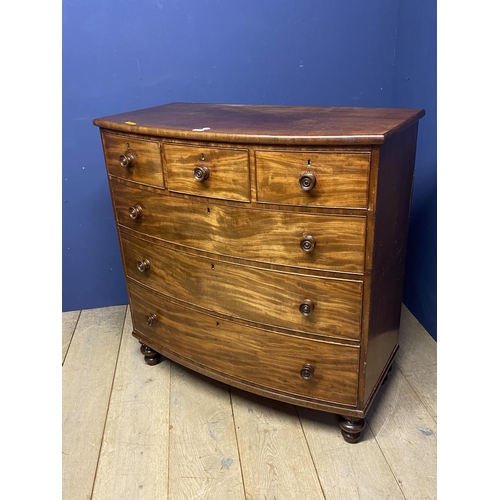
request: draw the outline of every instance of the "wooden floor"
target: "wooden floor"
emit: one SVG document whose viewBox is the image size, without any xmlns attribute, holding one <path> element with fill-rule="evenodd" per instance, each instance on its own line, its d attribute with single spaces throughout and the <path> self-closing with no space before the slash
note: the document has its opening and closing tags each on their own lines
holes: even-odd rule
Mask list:
<svg viewBox="0 0 500 500">
<path fill-rule="evenodd" d="M 63 365 L 63 461 L 63 500 L 192 499 L 236 500 L 395 499 L 419 500 L 436 498 L 436 343 L 403 305 L 400 348 L 388 381 L 383 387 L 369 413 L 365 430 L 359 443 L 352 445 L 345 443 L 333 415 L 276 402 L 252 395 L 206 378 L 167 360 L 154 367 L 145 364 L 137 341 L 131 335 L 130 315 L 126 306 L 63 313 L 62 359 Z"/>
</svg>

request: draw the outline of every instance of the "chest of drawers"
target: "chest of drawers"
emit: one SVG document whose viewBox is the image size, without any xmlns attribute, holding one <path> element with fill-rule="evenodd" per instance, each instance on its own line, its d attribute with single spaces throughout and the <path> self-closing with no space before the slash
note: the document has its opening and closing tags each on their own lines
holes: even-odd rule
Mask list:
<svg viewBox="0 0 500 500">
<path fill-rule="evenodd" d="M 344 439 L 356 443 L 363 429 L 365 415 L 389 371 L 397 349 L 408 223 L 418 123 L 424 110 L 396 109 L 225 105 L 174 103 L 93 120 L 100 131 L 126 277 L 135 338 L 139 340 L 146 363 L 157 364 L 161 355 L 215 379 L 266 397 L 337 414 Z"/>
</svg>

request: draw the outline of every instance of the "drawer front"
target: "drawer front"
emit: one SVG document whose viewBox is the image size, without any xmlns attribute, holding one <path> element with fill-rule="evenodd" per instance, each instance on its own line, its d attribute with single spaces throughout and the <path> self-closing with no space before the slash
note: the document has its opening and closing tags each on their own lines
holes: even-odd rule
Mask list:
<svg viewBox="0 0 500 500">
<path fill-rule="evenodd" d="M 262 262 L 314 269 L 327 269 L 353 273 L 363 273 L 366 224 L 365 217 L 306 214 L 222 206 L 148 192 L 111 181 L 118 223 L 131 229 L 174 243 L 214 253 Z"/>
<path fill-rule="evenodd" d="M 102 133 L 104 153 L 107 169 L 109 174 L 131 181 L 157 187 L 164 188 L 164 183 L 159 142 L 129 138 L 112 134 Z"/>
<path fill-rule="evenodd" d="M 264 324 L 277 326 L 303 332 L 354 339 L 359 339 L 361 318 L 362 282 L 315 277 L 259 269 L 188 254 L 174 249 L 158 246 L 122 233 L 121 238 L 127 276 L 174 298 L 227 315 Z"/>
<path fill-rule="evenodd" d="M 144 336 L 145 344 L 148 338 L 162 346 L 166 352 L 171 351 L 207 369 L 212 370 L 231 378 L 266 388 L 273 388 L 284 393 L 344 404 L 355 405 L 357 401 L 357 384 L 359 351 L 358 347 L 344 346 L 269 332 L 252 328 L 224 320 L 179 305 L 129 282 L 132 317 L 135 331 Z M 301 371 L 306 364 L 315 368 L 312 377 L 308 379 L 302 378 Z M 156 321 L 151 326 L 147 326 L 146 317 L 156 314 Z"/>
<path fill-rule="evenodd" d="M 200 196 L 241 201 L 250 201 L 249 164 L 248 150 L 244 149 L 204 147 L 192 145 L 175 145 L 164 143 L 163 148 L 167 174 L 167 186 L 170 191 Z"/>
<path fill-rule="evenodd" d="M 282 204 L 350 208 L 368 208 L 368 189 L 370 162 L 370 153 L 334 153 L 271 151 L 255 151 L 257 175 L 257 200 L 261 202 Z"/>
</svg>

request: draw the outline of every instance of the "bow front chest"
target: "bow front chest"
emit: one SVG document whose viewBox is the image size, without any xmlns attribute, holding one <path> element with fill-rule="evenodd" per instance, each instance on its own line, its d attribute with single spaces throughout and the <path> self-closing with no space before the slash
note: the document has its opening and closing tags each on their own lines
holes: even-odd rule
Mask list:
<svg viewBox="0 0 500 500">
<path fill-rule="evenodd" d="M 320 107 L 300 107 L 174 103 L 93 120 L 100 130 L 128 290 L 134 334 L 147 363 L 156 364 L 162 355 L 214 379 L 267 397 L 340 415 L 340 427 L 347 442 L 356 442 L 363 429 L 365 415 L 389 371 L 397 350 L 408 223 L 418 124 L 424 110 Z"/>
</svg>

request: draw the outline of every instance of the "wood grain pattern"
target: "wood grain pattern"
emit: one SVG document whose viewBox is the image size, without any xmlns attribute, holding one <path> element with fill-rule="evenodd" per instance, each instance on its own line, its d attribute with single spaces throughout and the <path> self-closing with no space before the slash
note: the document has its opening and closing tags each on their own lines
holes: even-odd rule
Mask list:
<svg viewBox="0 0 500 500">
<path fill-rule="evenodd" d="M 354 208 L 367 208 L 368 180 L 370 161 L 370 154 L 366 152 L 362 153 L 316 152 L 299 152 L 291 150 L 279 151 L 256 151 L 257 200 L 261 202 L 291 205 L 299 205 Z M 302 190 L 299 184 L 299 178 L 304 173 L 313 173 L 315 180 L 315 186 L 309 191 Z"/>
<path fill-rule="evenodd" d="M 62 372 L 62 497 L 66 499 L 87 500 L 91 495 L 108 406 L 124 321 L 126 306 L 116 306 L 101 309 L 82 311 Z"/>
<path fill-rule="evenodd" d="M 172 363 L 170 440 L 169 453 L 169 500 L 197 498 L 219 500 L 241 500 L 245 499 L 238 449 L 229 393 L 227 386 L 202 376 Z M 160 497 L 150 495 L 151 499 Z"/>
<path fill-rule="evenodd" d="M 341 144 L 380 144 L 393 135 L 424 115 L 424 109 L 403 109 L 344 107 L 326 107 L 210 104 L 202 103 L 171 103 L 164 105 L 122 113 L 93 120 L 94 124 L 102 128 L 165 137 L 195 140 L 256 143 L 263 144 L 318 144 L 323 146 Z M 126 122 L 136 123 L 131 125 Z"/>
<path fill-rule="evenodd" d="M 240 466 L 244 473 L 245 497 L 241 496 L 237 488 L 225 498 L 218 488 L 221 499 L 259 498 L 344 499 L 402 499 L 401 486 L 408 500 L 421 500 L 436 488 L 436 473 L 426 467 L 430 460 L 435 464 L 437 440 L 425 441 L 425 434 L 429 431 L 416 416 L 424 417 L 426 411 L 421 395 L 406 397 L 412 391 L 407 383 L 390 395 L 394 371 L 382 389 L 383 399 L 373 410 L 393 417 L 381 421 L 383 439 L 376 439 L 368 425 L 358 445 L 346 445 L 335 423 L 336 417 L 328 413 L 299 408 L 300 422 L 293 407 L 231 388 L 231 395 L 225 386 L 173 365 L 171 376 L 171 390 L 162 377 L 170 372 L 169 363 L 164 361 L 154 368 L 144 365 L 137 343 L 130 335 L 130 320 L 127 313 L 116 371 L 106 370 L 105 376 L 93 377 L 94 386 L 85 383 L 87 390 L 97 394 L 101 386 L 112 386 L 111 403 L 102 440 L 94 443 L 101 452 L 92 495 L 82 496 L 93 500 L 142 499 L 146 500 L 196 498 L 192 493 L 199 481 L 225 474 L 237 475 L 238 455 L 224 454 L 233 423 L 239 447 Z M 96 310 L 82 312 L 84 325 L 77 325 L 77 338 L 69 346 L 64 376 L 67 381 L 89 376 L 80 364 L 71 361 L 79 358 L 82 346 L 90 346 L 109 334 L 109 321 L 88 321 L 102 316 Z M 401 334 L 402 351 L 405 335 L 410 339 L 419 339 L 421 326 L 404 307 Z M 428 364 L 430 352 L 423 341 L 420 350 L 415 346 L 407 360 L 421 369 Z M 63 471 L 63 484 L 82 484 L 81 467 L 66 467 Z M 85 427 L 75 424 L 65 430 L 75 434 L 64 436 L 68 443 L 85 437 Z M 418 445 L 409 433 L 403 437 L 401 427 L 409 430 L 416 422 L 421 427 Z M 86 398 L 85 394 L 64 390 L 64 396 L 71 399 Z M 197 477 L 184 477 L 175 473 L 182 470 L 197 470 Z M 97 351 L 107 360 L 112 351 L 100 344 Z M 412 489 L 401 473 L 403 465 L 417 489 Z M 95 448 L 88 443 L 79 459 L 86 461 L 86 453 Z M 208 480 L 199 487 L 211 492 L 213 487 Z M 74 391 L 80 391 L 82 384 L 76 383 L 71 385 Z M 122 483 L 131 486 L 130 492 L 123 493 Z M 170 393 L 170 404 L 164 408 L 163 401 Z M 401 459 L 393 460 L 397 445 Z M 141 456 L 143 443 L 151 443 Z M 234 460 L 222 463 L 223 455 Z M 163 468 L 168 459 L 170 473 Z M 79 370 L 75 377 L 66 371 Z M 424 399 L 432 399 L 432 395 L 424 393 Z M 211 458 L 221 451 L 218 461 Z M 124 412 L 119 419 L 120 404 Z M 114 459 L 107 453 L 114 451 Z"/>
<path fill-rule="evenodd" d="M 375 438 L 384 452 L 386 458 L 404 495 L 407 500 L 433 500 L 437 497 L 436 486 L 437 463 L 436 448 L 436 423 L 422 404 L 417 395 L 396 365 L 390 374 L 391 380 L 382 387 L 370 415 L 367 419 Z"/>
<path fill-rule="evenodd" d="M 121 239 L 127 276 L 174 298 L 227 315 L 273 326 L 279 326 L 297 331 L 358 340 L 360 332 L 362 293 L 362 282 L 314 277 L 254 268 L 211 259 L 156 245 L 123 233 Z M 303 316 L 298 309 L 305 298 L 314 301 L 314 312 L 309 316 Z M 141 272 L 136 264 L 146 258 L 150 263 L 150 269 Z"/>
<path fill-rule="evenodd" d="M 102 132 L 102 140 L 105 159 L 108 173 L 115 176 L 134 182 L 157 187 L 164 188 L 164 182 L 160 151 L 160 142 L 152 140 L 142 139 L 109 133 Z M 133 167 L 128 168 L 123 167 L 120 163 L 120 156 L 128 151 L 132 151 L 135 159 Z"/>
<path fill-rule="evenodd" d="M 313 459 L 323 492 L 326 500 L 352 499 L 367 500 L 405 500 L 382 451 L 369 428 L 365 430 L 359 442 L 354 446 L 347 446 L 339 429 L 334 424 L 335 417 L 326 413 L 304 408 L 298 408 L 298 412 L 311 455 Z"/>
<path fill-rule="evenodd" d="M 71 311 L 62 313 L 62 361 L 63 365 L 72 338 L 80 315 L 80 311 Z"/>
<path fill-rule="evenodd" d="M 367 334 L 365 401 L 367 403 L 374 387 L 381 382 L 381 376 L 398 343 L 406 251 L 409 215 L 414 172 L 414 163 L 418 122 L 404 131 L 395 139 L 389 141 L 380 148 L 380 156 L 378 164 L 378 185 L 375 206 L 375 228 L 373 248 L 369 313 L 369 326 Z"/>
<path fill-rule="evenodd" d="M 357 385 L 358 349 L 354 346 L 341 345 L 279 334 L 252 328 L 184 307 L 131 282 L 129 286 L 132 315 L 135 329 L 146 338 L 151 338 L 160 346 L 165 354 L 171 351 L 191 360 L 205 368 L 231 378 L 243 380 L 255 385 L 293 395 L 304 397 L 304 405 L 311 398 L 350 405 L 356 405 Z M 300 375 L 301 368 L 308 363 L 315 367 L 314 377 L 305 381 Z M 152 327 L 147 326 L 144 318 L 153 311 L 159 319 Z"/>
<path fill-rule="evenodd" d="M 241 209 L 210 202 L 206 203 L 141 191 L 110 179 L 118 223 L 137 231 L 181 245 L 219 254 L 272 263 L 313 269 L 317 268 L 362 274 L 364 261 L 365 217 L 302 214 L 268 210 L 253 210 L 242 217 Z M 300 240 L 307 234 L 313 235 L 317 244 L 312 252 L 306 253 L 300 249 Z M 138 204 L 142 207 L 143 216 L 135 221 L 129 217 L 129 207 Z"/>
<path fill-rule="evenodd" d="M 234 419 L 236 427 L 246 494 L 247 499 L 262 499 L 311 500 L 324 499 L 307 443 L 294 407 L 242 392 L 236 389 L 231 389 Z"/>
<path fill-rule="evenodd" d="M 163 152 L 167 175 L 167 184 L 170 191 L 209 197 L 250 202 L 249 160 L 248 155 L 248 149 L 242 149 L 202 146 L 191 144 L 180 145 L 167 143 L 163 143 Z M 209 178 L 201 182 L 196 180 L 193 176 L 193 169 L 198 166 L 203 166 L 209 168 Z"/>
<path fill-rule="evenodd" d="M 92 497 L 93 500 L 121 499 L 148 499 L 164 498 L 168 489 L 169 396 L 170 376 L 170 367 L 167 361 L 159 367 L 151 367 L 144 363 L 142 356 L 138 355 L 138 341 L 131 335 L 132 327 L 130 311 L 127 310 L 119 356 L 113 386 Z"/>
<path fill-rule="evenodd" d="M 93 120 L 103 133 L 145 143 L 161 143 L 162 154 L 153 169 L 162 169 L 169 189 L 109 174 L 109 179 L 133 312 L 134 336 L 175 361 L 225 383 L 284 401 L 352 417 L 351 428 L 361 430 L 354 422 L 365 417 L 397 352 L 406 243 L 418 124 L 425 111 L 418 109 L 387 109 L 222 105 L 176 103 Z M 430 370 L 423 385 L 433 383 Z M 110 151 L 103 139 L 106 155 Z"/>
<path fill-rule="evenodd" d="M 418 321 L 403 304 L 401 314 L 400 341 L 400 351 L 396 360 L 396 363 L 425 406 L 431 416 L 436 420 L 437 418 L 437 344 Z"/>
</svg>

